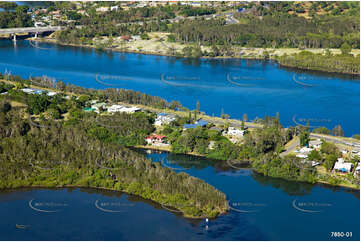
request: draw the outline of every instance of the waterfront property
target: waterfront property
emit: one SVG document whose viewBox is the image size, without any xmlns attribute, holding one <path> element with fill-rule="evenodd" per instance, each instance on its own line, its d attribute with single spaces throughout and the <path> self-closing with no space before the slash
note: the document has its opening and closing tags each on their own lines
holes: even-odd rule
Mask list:
<svg viewBox="0 0 361 242">
<path fill-rule="evenodd" d="M 155 118 L 155 122 L 154 124 L 158 126 L 160 126 L 171 123 L 171 122 L 176 120 L 176 119 L 175 115 L 164 113 L 158 113 L 157 116 L 156 120 Z"/>
<path fill-rule="evenodd" d="M 207 126 L 209 122 L 201 119 L 198 120 L 198 121 L 193 124 L 184 124 L 183 126 L 183 130 L 194 128 L 199 127 L 203 127 Z"/>
<path fill-rule="evenodd" d="M 349 162 L 345 162 L 343 158 L 338 158 L 338 159 L 334 166 L 334 171 L 343 172 L 343 173 L 347 173 L 351 172 L 352 168 L 353 168 L 353 164 Z"/>
<path fill-rule="evenodd" d="M 110 113 L 122 112 L 129 113 L 134 113 L 140 111 L 141 109 L 137 107 L 128 107 L 116 104 L 113 105 L 108 107 L 107 106 L 107 111 Z"/>
<path fill-rule="evenodd" d="M 37 89 L 31 88 L 22 88 L 21 91 L 27 94 L 39 94 L 39 95 L 45 92 L 44 91 L 44 90 Z M 49 91 L 45 91 L 46 94 L 51 97 L 56 95 L 57 93 L 58 92 L 51 91 L 47 92 Z"/>
<path fill-rule="evenodd" d="M 322 142 L 320 139 L 315 139 L 317 140 L 312 140 L 309 142 L 309 146 L 312 148 L 319 149 L 321 148 Z"/>
<path fill-rule="evenodd" d="M 225 132 L 225 134 L 237 137 L 243 137 L 245 133 L 246 130 L 241 130 L 234 127 L 229 127 L 227 132 Z"/>
<path fill-rule="evenodd" d="M 153 134 L 151 135 L 150 135 L 145 139 L 147 143 L 147 144 L 152 145 L 166 144 L 166 136 L 163 135 Z"/>
</svg>

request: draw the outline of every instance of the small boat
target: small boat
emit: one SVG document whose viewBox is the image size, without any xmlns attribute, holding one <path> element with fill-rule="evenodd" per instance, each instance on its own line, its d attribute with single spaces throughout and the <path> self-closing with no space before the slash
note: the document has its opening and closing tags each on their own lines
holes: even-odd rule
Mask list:
<svg viewBox="0 0 361 242">
<path fill-rule="evenodd" d="M 30 226 L 28 225 L 22 225 L 16 224 L 16 228 L 23 229 L 25 229 Z"/>
</svg>

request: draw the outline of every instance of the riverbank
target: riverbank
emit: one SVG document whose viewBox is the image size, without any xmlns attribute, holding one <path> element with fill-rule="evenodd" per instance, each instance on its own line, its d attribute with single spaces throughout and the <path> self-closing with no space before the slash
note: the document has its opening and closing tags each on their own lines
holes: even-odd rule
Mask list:
<svg viewBox="0 0 361 242">
<path fill-rule="evenodd" d="M 139 145 L 131 147 L 133 148 L 149 150 L 164 152 L 169 152 L 167 153 L 176 154 L 172 152 L 170 148 L 156 146 L 144 145 Z M 352 189 L 356 190 L 360 190 L 358 186 L 354 184 L 342 182 L 342 183 L 336 185 L 324 180 L 317 180 L 316 183 L 328 185 L 334 187 L 343 187 Z M 182 155 L 186 155 L 198 157 L 201 157 L 205 159 L 208 159 L 206 155 L 198 154 L 194 152 L 188 153 L 190 152 L 182 154 Z M 252 161 L 248 161 L 249 165 L 246 168 L 250 169 L 260 174 L 267 176 L 252 166 Z M 271 177 L 278 178 L 287 180 L 291 181 L 302 182 L 300 181 L 290 179 L 286 179 L 282 177 L 272 176 L 268 176 Z M 220 160 L 221 162 L 225 162 L 226 163 L 232 168 L 237 169 L 236 166 L 233 166 L 229 165 L 229 161 Z M 242 165 L 244 164 L 243 162 Z M 301 181 L 304 182 L 306 181 Z"/>
<path fill-rule="evenodd" d="M 173 204 L 167 205 L 169 204 L 160 203 L 163 201 L 159 200 L 157 201 L 153 199 L 149 199 L 148 197 L 130 193 L 124 190 L 119 190 L 107 187 L 85 186 L 67 184 L 69 185 L 55 186 L 38 185 L 24 186 L 19 186 L 1 189 L 0 190 L 1 191 L 11 190 L 24 189 L 62 189 L 66 188 L 81 189 L 94 189 L 99 190 L 116 192 L 120 192 L 124 193 L 128 195 L 137 196 L 141 198 L 152 202 L 157 204 L 162 208 L 169 211 L 177 213 L 177 214 L 182 213 L 183 217 L 189 219 L 194 219 L 198 220 L 201 219 L 214 219 L 221 215 L 225 214 L 227 213 L 229 209 L 220 211 L 216 216 L 212 217 L 207 215 L 208 216 L 193 216 L 185 213 L 185 208 L 187 208 L 188 209 L 192 207 L 188 205 Z M 174 208 L 177 210 L 170 209 L 166 209 L 164 208 L 165 206 Z"/>
<path fill-rule="evenodd" d="M 26 188 L 87 188 L 100 189 L 112 191 L 123 192 L 132 195 L 136 195 L 145 199 L 147 199 L 157 203 L 161 206 L 173 207 L 183 214 L 184 217 L 193 219 L 208 218 L 215 218 L 220 215 L 228 212 L 228 205 L 225 200 L 225 207 L 202 208 L 198 205 L 196 205 L 196 200 L 190 199 L 186 199 L 184 195 L 180 194 L 175 194 L 162 193 L 144 184 L 136 182 L 126 183 L 120 179 L 114 180 L 114 173 L 116 169 L 109 170 L 98 166 L 92 177 L 88 174 L 91 170 L 78 169 L 63 165 L 44 169 L 35 167 L 33 168 L 37 170 L 32 173 L 37 175 L 35 176 L 29 176 L 25 179 L 7 180 L 3 180 L 0 184 L 0 190 Z M 60 173 L 65 174 L 72 174 L 72 180 L 67 179 L 64 181 L 63 176 L 55 175 Z M 103 179 L 98 179 L 100 174 Z M 100 185 L 92 185 L 92 183 L 98 184 Z"/>
<path fill-rule="evenodd" d="M 242 125 L 242 122 L 239 120 L 227 120 L 218 118 L 210 117 L 206 116 L 208 115 L 202 115 L 204 116 L 199 116 L 205 119 L 210 118 L 210 122 L 216 123 L 219 125 L 224 125 L 228 123 L 238 127 Z M 185 117 L 190 113 L 183 111 L 177 111 L 165 109 L 160 109 L 152 108 L 148 106 L 140 105 L 130 105 L 140 107 L 144 110 L 146 110 L 157 113 L 166 111 L 167 112 L 175 114 L 181 116 Z M 146 149 L 150 148 L 151 149 L 172 152 L 171 148 L 170 146 L 164 147 L 166 146 L 133 146 L 136 148 L 146 148 Z M 352 140 L 356 141 L 356 140 L 348 138 L 343 138 L 323 136 L 319 136 L 323 139 L 328 140 L 332 140 L 340 142 L 348 143 L 352 142 Z M 193 152 L 183 153 L 185 154 L 197 156 L 202 157 L 207 157 L 207 155 L 206 154 L 202 155 L 192 151 Z M 261 124 L 250 123 L 246 123 L 245 126 L 249 126 L 248 125 L 252 126 L 256 125 L 259 126 L 255 128 L 262 128 Z M 351 184 L 345 183 L 343 183 L 340 185 L 355 188 L 357 188 Z M 128 105 L 130 104 L 124 103 L 120 103 L 124 105 Z M 67 115 L 63 115 L 65 116 L 65 120 L 67 120 Z M 37 86 L 33 86 L 31 87 L 38 88 Z M 326 181 L 325 181 L 325 183 L 332 184 Z M 7 83 L 11 83 L 12 82 L 6 81 Z M 48 91 L 53 89 L 47 89 Z M 55 91 L 57 90 L 52 90 Z M 219 123 L 216 122 L 218 121 Z M 330 174 L 325 174 L 328 175 Z"/>
<path fill-rule="evenodd" d="M 82 47 L 103 50 L 130 53 L 176 57 L 185 57 L 181 54 L 185 47 L 191 47 L 192 45 L 188 44 L 188 45 L 177 43 L 166 43 L 162 40 L 167 37 L 168 33 L 150 33 L 151 39 L 149 40 L 139 40 L 127 42 L 123 42 L 115 44 L 111 47 L 106 47 L 104 46 L 100 47 L 95 44 L 85 44 L 61 43 L 54 38 L 56 33 L 44 38 L 28 38 L 27 40 L 61 45 L 65 46 Z M 232 47 L 234 55 L 230 56 L 216 56 L 218 57 L 203 56 L 199 57 L 202 59 L 237 59 L 272 60 L 285 67 L 290 67 L 302 70 L 318 71 L 322 72 L 355 75 L 359 75 L 361 72 L 352 72 L 333 68 L 333 69 L 316 66 L 296 65 L 282 61 L 284 56 L 288 56 L 291 57 L 296 56 L 300 53 L 306 51 L 316 55 L 323 55 L 326 53 L 326 49 L 308 49 L 286 48 L 268 48 Z M 338 55 L 342 53 L 339 49 L 328 49 L 329 53 L 333 55 Z M 205 46 L 201 46 L 201 50 L 208 53 L 212 50 L 211 47 Z M 360 50 L 356 49 L 351 50 L 351 54 L 355 56 L 360 54 Z M 106 42 L 105 38 L 101 43 Z M 329 60 L 329 56 L 324 58 Z"/>
</svg>

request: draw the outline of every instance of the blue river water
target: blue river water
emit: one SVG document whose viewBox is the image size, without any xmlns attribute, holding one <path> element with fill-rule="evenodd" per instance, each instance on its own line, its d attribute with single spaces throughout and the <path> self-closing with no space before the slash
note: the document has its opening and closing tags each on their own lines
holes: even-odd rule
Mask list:
<svg viewBox="0 0 361 242">
<path fill-rule="evenodd" d="M 195 109 L 197 100 L 200 104 L 200 110 L 210 115 L 218 116 L 222 113 L 229 114 L 231 118 L 241 119 L 245 113 L 250 121 L 257 117 L 262 118 L 268 115 L 275 116 L 278 111 L 282 125 L 286 127 L 298 123 L 306 125 L 308 119 L 311 127 L 324 126 L 331 129 L 336 125 L 341 124 L 346 136 L 360 133 L 360 84 L 359 77 L 311 72 L 282 68 L 276 63 L 272 61 L 243 60 L 235 59 L 214 60 L 208 59 L 197 60 L 149 55 L 111 52 L 98 52 L 92 49 L 75 47 L 66 47 L 43 43 L 35 43 L 27 41 L 17 41 L 16 46 L 10 40 L 1 40 L 0 45 L 0 73 L 8 72 L 27 78 L 31 76 L 47 76 L 62 80 L 67 83 L 98 89 L 111 88 L 119 88 L 130 89 L 161 97 L 169 101 L 178 99 L 186 108 Z"/>
<path fill-rule="evenodd" d="M 360 220 L 359 191 L 293 182 L 261 176 L 248 169 L 233 169 L 224 163 L 185 155 L 177 155 L 160 152 L 153 153 L 142 150 L 135 151 L 165 166 L 173 168 L 177 172 L 184 172 L 204 180 L 224 192 L 233 209 L 226 214 L 207 222 L 203 219 L 186 219 L 178 212 L 172 209 L 138 197 L 118 192 L 90 189 L 23 189 L 0 191 L 0 212 L 2 216 L 0 223 L 0 240 L 7 240 L 286 240 L 360 240 Z M 344 237 L 332 237 L 332 232 L 342 232 Z"/>
</svg>

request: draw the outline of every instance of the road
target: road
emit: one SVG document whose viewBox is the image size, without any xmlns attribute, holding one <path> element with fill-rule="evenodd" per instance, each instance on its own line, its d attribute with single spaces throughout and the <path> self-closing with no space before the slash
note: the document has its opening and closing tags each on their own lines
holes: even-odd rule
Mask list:
<svg viewBox="0 0 361 242">
<path fill-rule="evenodd" d="M 343 144 L 349 146 L 356 147 L 360 148 L 360 143 L 355 141 L 349 141 L 343 140 L 339 137 L 335 137 L 323 135 L 312 133 L 310 135 L 311 138 L 325 139 L 323 140 L 330 142 Z"/>
<path fill-rule="evenodd" d="M 300 140 L 299 137 L 296 137 L 296 141 L 295 141 L 288 147 L 287 147 L 285 151 L 280 154 L 281 159 L 282 158 L 294 151 L 300 144 Z"/>
<path fill-rule="evenodd" d="M 48 26 L 46 27 L 33 27 L 15 28 L 10 28 L 0 29 L 0 34 L 8 34 L 25 33 L 39 33 L 57 31 L 62 29 L 65 27 L 59 26 Z"/>
</svg>

